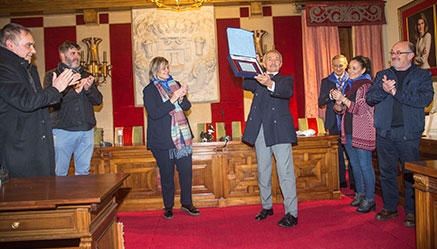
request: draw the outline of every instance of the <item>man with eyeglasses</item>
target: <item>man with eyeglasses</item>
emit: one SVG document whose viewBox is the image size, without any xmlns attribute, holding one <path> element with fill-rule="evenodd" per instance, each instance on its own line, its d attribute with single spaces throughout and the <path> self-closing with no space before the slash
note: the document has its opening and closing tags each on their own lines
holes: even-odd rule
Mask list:
<svg viewBox="0 0 437 249">
<path fill-rule="evenodd" d="M 433 99 L 434 93 L 432 82 L 431 72 L 414 66 L 415 48 L 414 44 L 404 41 L 395 43 L 390 52 L 391 67 L 377 73 L 373 85 L 366 94 L 366 100 L 369 105 L 376 105 L 374 119 L 374 124 L 377 133 L 376 146 L 380 176 L 381 188 L 384 206 L 380 212 L 375 215 L 375 219 L 383 221 L 398 217 L 397 207 L 399 199 L 398 182 L 397 183 L 398 162 L 401 163 L 405 189 L 405 207 L 406 215 L 404 221 L 406 227 L 415 227 L 415 215 L 414 190 L 412 186 L 414 181 L 412 173 L 405 169 L 405 161 L 420 161 L 419 152 L 421 137 L 424 130 L 424 108 L 428 106 Z"/>
<path fill-rule="evenodd" d="M 345 83 L 349 78 L 348 74 L 346 71 L 348 64 L 347 58 L 341 54 L 337 54 L 332 59 L 331 64 L 333 71 L 327 77 L 322 79 L 318 102 L 319 108 L 325 108 L 325 128 L 328 129 L 330 135 L 341 135 L 341 114 L 337 114 L 334 110 L 334 106 L 335 100 L 331 97 L 331 92 L 336 89 L 341 91 Z M 339 138 L 338 146 L 339 172 L 340 188 L 347 188 L 346 175 L 346 167 L 344 155 L 344 147 Z M 353 169 L 349 168 L 349 180 L 351 189 L 355 189 L 355 185 L 352 170 Z"/>
</svg>

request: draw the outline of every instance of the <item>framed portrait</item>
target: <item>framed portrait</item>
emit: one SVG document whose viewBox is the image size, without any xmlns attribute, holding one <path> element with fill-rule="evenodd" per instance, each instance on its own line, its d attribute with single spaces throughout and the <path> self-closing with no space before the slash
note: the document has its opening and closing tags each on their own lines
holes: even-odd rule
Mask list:
<svg viewBox="0 0 437 249">
<path fill-rule="evenodd" d="M 432 72 L 433 80 L 437 79 L 437 63 L 436 59 L 437 55 L 436 46 L 437 38 L 436 15 L 437 17 L 436 9 L 437 5 L 435 0 L 417 0 L 398 8 L 398 15 L 400 31 L 400 40 L 404 40 L 409 41 L 416 45 L 416 55 L 414 59 L 415 65 L 424 69 L 428 69 Z"/>
</svg>

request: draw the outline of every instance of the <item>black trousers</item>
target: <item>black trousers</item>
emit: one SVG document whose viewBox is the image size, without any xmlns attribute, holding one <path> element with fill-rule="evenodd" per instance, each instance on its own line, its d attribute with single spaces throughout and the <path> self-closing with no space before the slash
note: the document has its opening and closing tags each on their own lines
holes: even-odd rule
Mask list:
<svg viewBox="0 0 437 249">
<path fill-rule="evenodd" d="M 346 183 L 346 167 L 344 154 L 345 150 L 344 146 L 341 142 L 341 138 L 339 138 L 338 141 L 338 157 L 339 163 L 338 161 L 339 169 L 339 179 L 340 183 Z M 353 165 L 352 166 L 349 160 L 349 169 L 348 173 L 349 177 L 349 181 L 350 185 L 355 185 L 355 183 L 352 169 Z M 330 136 L 331 135 L 340 135 L 340 131 L 338 130 L 337 125 L 334 125 L 329 131 Z"/>
<path fill-rule="evenodd" d="M 174 205 L 175 185 L 174 180 L 175 165 L 178 172 L 179 177 L 180 189 L 180 201 L 182 205 L 192 205 L 192 155 L 187 156 L 179 159 L 169 159 L 169 150 L 159 150 L 153 149 L 152 152 L 157 163 L 159 168 L 164 206 L 166 208 L 172 208 Z"/>
</svg>

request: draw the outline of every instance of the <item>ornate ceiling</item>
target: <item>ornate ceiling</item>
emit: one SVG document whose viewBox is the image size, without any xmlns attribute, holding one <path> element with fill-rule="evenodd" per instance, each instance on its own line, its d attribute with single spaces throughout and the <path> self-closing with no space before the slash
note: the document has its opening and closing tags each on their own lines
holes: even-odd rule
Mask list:
<svg viewBox="0 0 437 249">
<path fill-rule="evenodd" d="M 93 9 L 99 11 L 115 10 L 150 7 L 155 7 L 153 3 L 149 0 L 73 0 L 0 0 L 0 16 L 16 16 L 36 14 L 44 14 L 67 13 L 75 12 L 79 13 L 86 9 Z M 315 0 L 284 0 L 264 1 L 242 0 L 207 0 L 206 5 L 224 6 L 229 5 L 250 5 L 251 2 L 261 2 L 262 4 L 283 3 L 293 3 L 312 2 Z"/>
</svg>

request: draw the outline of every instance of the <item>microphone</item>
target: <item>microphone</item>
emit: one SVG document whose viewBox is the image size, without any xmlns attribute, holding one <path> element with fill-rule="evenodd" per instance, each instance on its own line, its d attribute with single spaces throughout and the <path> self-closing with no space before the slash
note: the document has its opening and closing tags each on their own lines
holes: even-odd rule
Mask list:
<svg viewBox="0 0 437 249">
<path fill-rule="evenodd" d="M 225 143 L 222 148 L 224 148 L 228 145 L 227 144 L 230 140 L 230 136 L 226 135 L 224 138 Z"/>
</svg>

